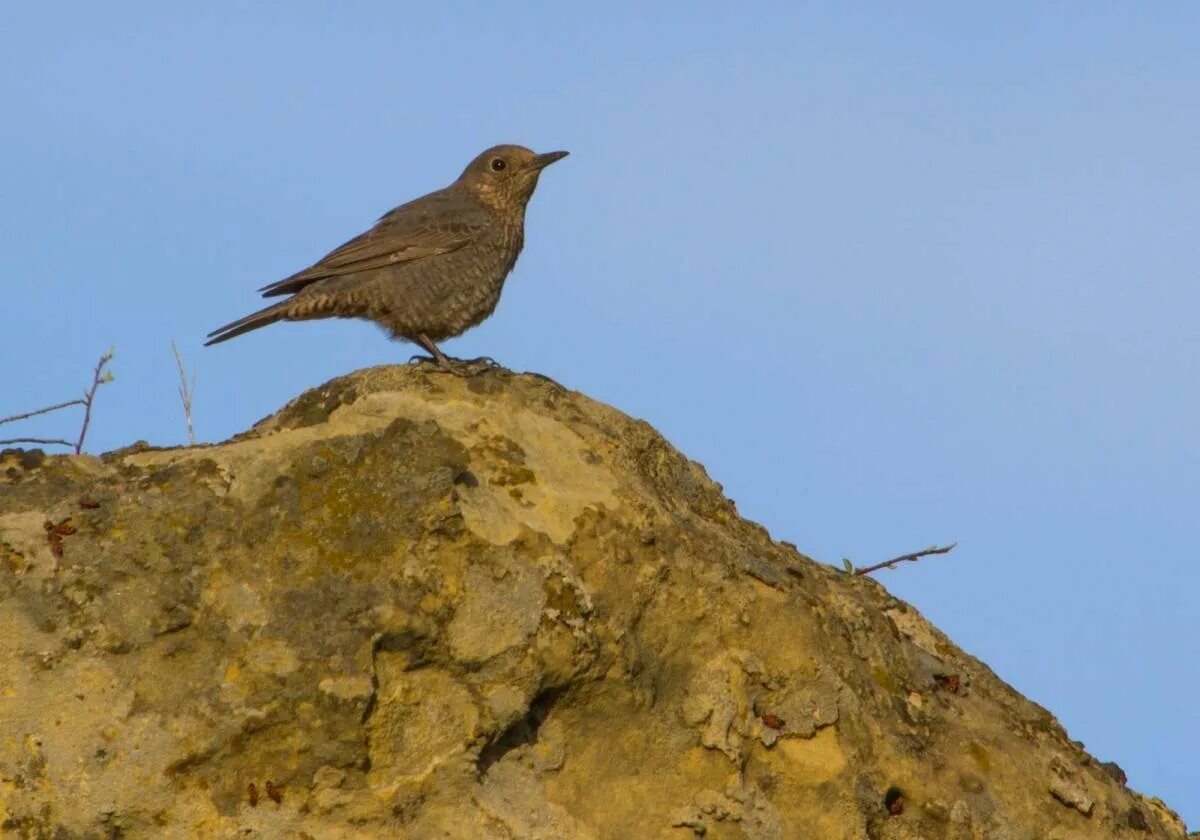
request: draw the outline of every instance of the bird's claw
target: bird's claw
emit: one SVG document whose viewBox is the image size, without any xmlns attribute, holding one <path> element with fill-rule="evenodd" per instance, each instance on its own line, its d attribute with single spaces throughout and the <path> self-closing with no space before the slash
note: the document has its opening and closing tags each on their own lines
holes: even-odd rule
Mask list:
<svg viewBox="0 0 1200 840">
<path fill-rule="evenodd" d="M 486 368 L 500 368 L 501 366 L 494 358 L 487 356 L 481 356 L 471 359 L 451 359 L 452 363 L 466 366 Z"/>
<path fill-rule="evenodd" d="M 473 359 L 462 359 L 448 358 L 448 365 L 445 369 L 452 374 L 466 378 L 472 377 L 487 371 L 501 369 L 500 364 L 490 357 L 478 357 Z"/>
<path fill-rule="evenodd" d="M 458 376 L 469 377 L 490 370 L 502 369 L 502 365 L 492 358 L 487 356 L 483 356 L 470 359 L 463 359 L 446 356 L 443 361 L 433 357 L 417 354 L 409 358 L 408 365 L 422 365 L 431 364 L 438 369 Z"/>
</svg>

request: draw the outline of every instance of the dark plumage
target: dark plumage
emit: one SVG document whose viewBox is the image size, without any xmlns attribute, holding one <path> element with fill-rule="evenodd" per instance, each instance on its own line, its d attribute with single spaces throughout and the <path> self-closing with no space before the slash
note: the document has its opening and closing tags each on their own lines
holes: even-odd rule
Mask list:
<svg viewBox="0 0 1200 840">
<path fill-rule="evenodd" d="M 303 320 L 332 317 L 369 319 L 385 327 L 394 337 L 422 345 L 441 365 L 448 362 L 434 342 L 458 335 L 487 318 L 495 309 L 504 282 L 523 246 L 525 208 L 536 187 L 541 169 L 567 155 L 566 151 L 536 154 L 522 146 L 502 145 L 488 149 L 473 160 L 454 184 L 388 211 L 371 230 L 343 244 L 309 268 L 260 289 L 264 297 L 291 295 L 287 299 L 212 331 L 209 346 L 281 320 Z"/>
</svg>

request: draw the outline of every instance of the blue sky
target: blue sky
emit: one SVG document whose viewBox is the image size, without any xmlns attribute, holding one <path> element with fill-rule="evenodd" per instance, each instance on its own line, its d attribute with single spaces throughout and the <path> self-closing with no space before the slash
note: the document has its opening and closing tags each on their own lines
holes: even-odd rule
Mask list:
<svg viewBox="0 0 1200 840">
<path fill-rule="evenodd" d="M 223 440 L 307 388 L 359 367 L 406 360 L 412 351 L 364 323 L 283 324 L 204 350 L 204 333 L 259 306 L 253 289 L 302 268 L 397 204 L 448 183 L 481 148 L 504 141 L 573 153 L 547 172 L 529 210 L 527 246 L 494 318 L 444 349 L 543 373 L 652 423 L 721 482 L 742 512 L 819 559 L 866 564 L 937 542 L 959 540 L 958 550 L 880 578 L 1021 691 L 1050 709 L 1098 758 L 1120 762 L 1135 788 L 1160 797 L 1200 825 L 1199 591 L 1200 225 L 1200 6 L 1190 3 L 853 4 L 558 4 L 222 3 L 6 4 L 0 8 L 0 181 L 5 329 L 0 332 L 0 416 L 75 396 L 100 352 L 115 344 L 117 380 L 100 393 L 89 449 L 101 452 L 142 438 L 163 446 L 185 440 L 171 340 L 196 372 L 195 422 L 201 440 Z M 1 432 L 71 436 L 78 418 L 57 415 Z"/>
</svg>

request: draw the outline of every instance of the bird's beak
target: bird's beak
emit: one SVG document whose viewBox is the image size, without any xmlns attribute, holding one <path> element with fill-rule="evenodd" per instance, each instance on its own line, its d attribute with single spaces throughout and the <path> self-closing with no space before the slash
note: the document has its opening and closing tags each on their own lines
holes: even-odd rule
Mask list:
<svg viewBox="0 0 1200 840">
<path fill-rule="evenodd" d="M 565 157 L 569 154 L 567 151 L 555 151 L 536 155 L 529 161 L 528 168 L 534 171 L 538 171 L 555 162 Z"/>
</svg>

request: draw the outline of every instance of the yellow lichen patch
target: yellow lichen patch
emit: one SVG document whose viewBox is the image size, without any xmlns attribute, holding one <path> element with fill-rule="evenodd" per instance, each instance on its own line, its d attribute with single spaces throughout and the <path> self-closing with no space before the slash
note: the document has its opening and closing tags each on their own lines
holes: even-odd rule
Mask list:
<svg viewBox="0 0 1200 840">
<path fill-rule="evenodd" d="M 573 532 L 575 519 L 589 505 L 616 506 L 615 492 L 620 483 L 608 467 L 584 457 L 587 447 L 583 438 L 569 426 L 496 394 L 485 400 L 459 383 L 448 387 L 461 389 L 436 401 L 411 392 L 391 392 L 368 395 L 354 404 L 362 411 L 404 416 L 416 420 L 433 419 L 469 448 L 494 449 L 501 438 L 520 451 L 522 464 L 505 461 L 494 484 L 490 479 L 461 490 L 463 516 L 469 528 L 482 538 L 499 545 L 517 538 L 523 526 L 549 536 L 555 542 L 565 542 Z M 522 488 L 518 499 L 506 491 L 516 483 Z"/>
<path fill-rule="evenodd" d="M 269 615 L 258 593 L 246 583 L 236 580 L 223 568 L 217 567 L 212 572 L 201 595 L 201 605 L 225 620 L 231 628 L 242 630 L 260 627 L 268 621 Z"/>
<path fill-rule="evenodd" d="M 938 633 L 919 613 L 909 608 L 885 610 L 885 614 L 891 621 L 897 630 L 914 644 L 935 657 L 943 656 L 948 652 Z"/>
<path fill-rule="evenodd" d="M 971 741 L 967 746 L 968 751 L 980 770 L 986 772 L 991 769 L 991 764 L 988 753 L 984 747 L 977 742 Z"/>
<path fill-rule="evenodd" d="M 479 712 L 469 691 L 443 670 L 434 668 L 405 671 L 406 664 L 389 655 L 380 655 L 377 665 L 379 708 L 371 717 L 368 727 L 371 759 L 370 784 L 377 789 L 386 789 L 433 772 L 437 766 L 464 752 L 476 736 Z"/>
<path fill-rule="evenodd" d="M 258 639 L 244 651 L 244 659 L 246 664 L 256 670 L 276 676 L 285 676 L 295 671 L 299 666 L 299 659 L 295 650 L 286 642 L 276 639 Z"/>
<path fill-rule="evenodd" d="M 319 690 L 334 697 L 345 700 L 354 700 L 368 698 L 374 690 L 370 679 L 363 675 L 352 675 L 328 678 L 321 680 L 318 685 Z"/>
<path fill-rule="evenodd" d="M 828 727 L 819 730 L 810 739 L 782 739 L 767 753 L 774 757 L 759 759 L 779 768 L 780 772 L 811 785 L 834 779 L 845 769 L 847 762 L 846 756 L 840 744 L 836 728 Z"/>
<path fill-rule="evenodd" d="M 857 838 L 862 836 L 858 801 L 853 785 L 843 783 L 849 775 L 846 771 L 849 761 L 842 750 L 833 729 L 825 729 L 809 740 L 784 739 L 770 749 L 759 748 L 752 753 L 742 773 L 745 781 L 763 791 L 778 811 L 783 824 L 799 837 L 826 838 Z M 791 837 L 786 831 L 782 837 Z"/>
<path fill-rule="evenodd" d="M 447 639 L 454 656 L 466 662 L 480 663 L 526 641 L 539 626 L 546 597 L 543 585 L 544 574 L 531 563 L 512 563 L 490 565 L 474 564 L 467 569 L 463 590 L 463 597 L 447 627 Z"/>
<path fill-rule="evenodd" d="M 7 560 L 6 564 L 12 571 L 40 578 L 50 574 L 57 565 L 57 561 L 51 550 L 44 524 L 47 520 L 45 515 L 38 510 L 0 516 L 0 551 Z"/>
<path fill-rule="evenodd" d="M 871 668 L 871 676 L 875 684 L 889 693 L 896 693 L 898 689 L 896 682 L 890 673 L 880 665 L 873 665 Z"/>
<path fill-rule="evenodd" d="M 15 717 L 3 710 L 4 730 L 20 735 L 22 743 L 13 750 L 0 741 L 0 754 L 23 754 L 23 772 L 44 796 L 71 802 L 71 809 L 58 812 L 64 828 L 84 832 L 90 823 L 87 815 L 108 809 L 137 807 L 162 799 L 161 773 L 176 742 L 156 717 L 132 714 L 134 692 L 115 670 L 97 661 L 71 664 L 60 669 L 27 673 L 17 683 L 18 694 L 10 701 L 25 710 Z M 104 737 L 110 731 L 115 737 Z"/>
<path fill-rule="evenodd" d="M 571 812 L 594 829 L 599 837 L 621 837 L 632 825 L 668 827 L 670 811 L 686 803 L 695 792 L 711 788 L 723 788 L 737 777 L 721 753 L 698 746 L 687 747 L 664 736 L 664 730 L 653 719 L 653 715 L 605 705 L 600 710 L 601 737 L 584 738 L 579 731 L 568 734 L 562 768 L 545 776 L 546 791 L 550 800 L 569 803 Z M 604 795 L 596 796 L 597 780 L 602 778 Z"/>
</svg>

